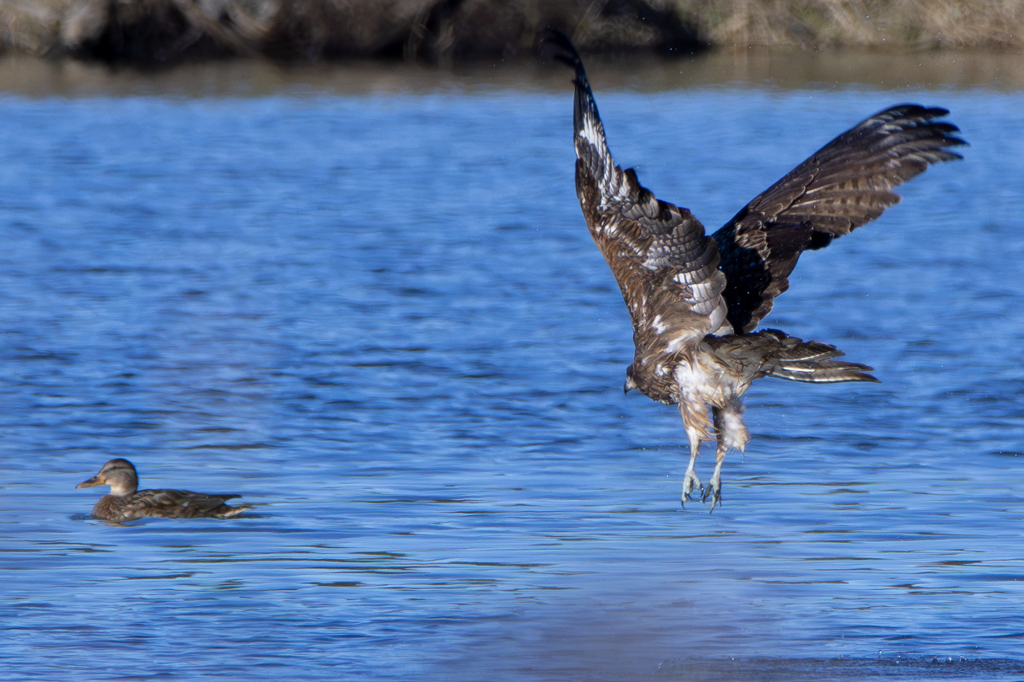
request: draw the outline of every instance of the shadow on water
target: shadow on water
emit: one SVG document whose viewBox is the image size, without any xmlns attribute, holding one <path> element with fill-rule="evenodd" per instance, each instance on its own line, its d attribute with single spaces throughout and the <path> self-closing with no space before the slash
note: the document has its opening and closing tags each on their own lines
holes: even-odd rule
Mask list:
<svg viewBox="0 0 1024 682">
<path fill-rule="evenodd" d="M 770 631 L 785 650 L 794 645 L 783 623 L 768 613 L 742 615 L 744 595 L 699 594 L 699 588 L 672 603 L 656 603 L 664 594 L 629 592 L 636 584 L 623 584 L 619 594 L 579 598 L 577 591 L 574 607 L 556 614 L 531 614 L 528 609 L 516 616 L 490 625 L 487 636 L 465 649 L 462 656 L 439 666 L 443 679 L 534 680 L 571 679 L 598 682 L 631 682 L 635 680 L 674 680 L 690 682 L 716 682 L 730 680 L 854 680 L 879 678 L 922 681 L 950 679 L 1013 680 L 1024 674 L 1024 661 L 1018 658 L 1001 658 L 972 655 L 942 656 L 894 652 L 903 640 L 915 640 L 915 635 L 893 629 L 890 634 L 872 633 L 871 640 L 884 648 L 865 656 L 813 654 L 794 658 L 779 654 L 763 636 Z M 800 646 L 810 652 L 833 638 L 863 639 L 867 633 L 854 628 L 818 634 Z M 753 653 L 745 642 L 754 639 L 767 643 L 761 653 Z"/>
<path fill-rule="evenodd" d="M 669 662 L 659 667 L 652 679 L 682 679 L 697 682 L 716 682 L 728 680 L 858 680 L 878 678 L 904 680 L 939 680 L 954 679 L 979 680 L 1018 677 L 1024 674 L 1024 666 L 1020 661 L 1004 659 L 981 659 L 891 656 L 874 659 L 837 658 L 833 659 L 798 659 L 792 660 L 768 658 L 704 660 L 696 659 Z"/>
<path fill-rule="evenodd" d="M 835 343 L 854 361 L 872 364 L 883 384 L 866 386 L 755 385 L 747 399 L 751 444 L 725 462 L 723 507 L 678 506 L 684 437 L 675 411 L 620 391 L 632 350 L 629 322 L 614 281 L 587 234 L 574 194 L 569 75 L 533 64 L 448 71 L 401 65 L 288 69 L 249 61 L 190 66 L 146 77 L 79 64 L 0 59 L 0 339 L 0 677 L 47 680 L 147 678 L 548 680 L 1019 679 L 1024 652 L 1021 453 L 1024 390 L 1021 196 L 1024 96 L 1017 56 L 971 54 L 738 56 L 722 53 L 698 61 L 589 64 L 613 151 L 661 198 L 686 205 L 712 229 L 842 128 L 898 100 L 946 106 L 970 143 L 965 161 L 934 168 L 901 191 L 905 200 L 873 224 L 802 260 L 768 322 L 795 335 Z M 117 527 L 89 520 L 97 496 L 73 487 L 113 456 L 134 461 L 146 487 L 231 491 L 261 511 L 226 521 L 151 520 Z"/>
</svg>

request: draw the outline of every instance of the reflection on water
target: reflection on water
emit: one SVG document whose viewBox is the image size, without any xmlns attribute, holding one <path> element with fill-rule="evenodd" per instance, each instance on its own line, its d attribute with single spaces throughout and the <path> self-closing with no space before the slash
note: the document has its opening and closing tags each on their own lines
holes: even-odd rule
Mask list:
<svg viewBox="0 0 1024 682">
<path fill-rule="evenodd" d="M 760 381 L 748 396 L 749 449 L 726 462 L 723 508 L 676 508 L 685 440 L 675 411 L 619 390 L 632 350 L 628 319 L 611 275 L 587 234 L 573 192 L 569 74 L 444 73 L 398 68 L 394 87 L 342 83 L 356 71 L 311 68 L 298 74 L 240 64 L 204 66 L 143 79 L 79 66 L 0 63 L 0 70 L 35 69 L 74 77 L 53 91 L 21 85 L 0 99 L 0 334 L 0 485 L 5 512 L 0 517 L 0 667 L 11 679 L 236 678 L 255 679 L 858 679 L 1014 679 L 1022 676 L 1021 555 L 1022 326 L 1020 191 L 1024 94 L 998 88 L 889 91 L 876 85 L 707 84 L 672 81 L 655 62 L 635 77 L 596 62 L 590 70 L 613 149 L 660 197 L 687 205 L 712 228 L 843 127 L 897 100 L 948 106 L 971 144 L 965 161 L 933 169 L 904 189 L 905 201 L 870 227 L 804 258 L 768 322 L 797 336 L 827 340 L 876 369 L 882 385 L 817 387 Z M 241 493 L 257 512 L 231 521 L 148 520 L 120 528 L 87 519 L 98 492 L 73 487 L 116 455 L 133 460 L 145 485 Z M 245 94 L 253 97 L 168 98 L 162 95 Z"/>
<path fill-rule="evenodd" d="M 185 65 L 174 69 L 141 73 L 129 68 L 113 70 L 101 64 L 12 57 L 0 60 L 0 91 L 34 97 L 156 94 L 188 97 L 225 96 L 257 97 L 285 93 L 315 95 L 357 95 L 408 92 L 428 93 L 504 89 L 565 91 L 565 68 L 555 63 L 545 65 L 531 57 L 505 62 L 467 64 L 447 69 L 397 62 L 378 61 L 283 65 L 253 59 Z M 751 50 L 722 50 L 687 58 L 670 60 L 644 55 L 609 57 L 600 55 L 587 57 L 587 63 L 605 86 L 642 92 L 737 84 L 787 89 L 862 86 L 891 91 L 908 88 L 971 87 L 1008 91 L 1024 88 L 1024 61 L 1016 54 L 948 50 L 896 55 L 883 52 L 837 51 L 814 53 Z"/>
</svg>

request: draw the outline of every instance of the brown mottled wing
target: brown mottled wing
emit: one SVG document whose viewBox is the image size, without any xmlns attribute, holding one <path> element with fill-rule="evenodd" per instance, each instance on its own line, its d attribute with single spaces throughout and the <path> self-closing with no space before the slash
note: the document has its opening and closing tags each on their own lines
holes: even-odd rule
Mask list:
<svg viewBox="0 0 1024 682">
<path fill-rule="evenodd" d="M 227 500 L 240 497 L 238 494 L 212 495 L 182 490 L 160 489 L 139 491 L 132 496 L 132 505 L 146 510 L 145 516 L 158 516 L 178 518 L 193 518 L 207 515 L 214 511 Z"/>
<path fill-rule="evenodd" d="M 697 342 L 710 332 L 728 333 L 725 306 L 721 296 L 726 281 L 718 269 L 718 250 L 714 241 L 706 236 L 703 225 L 687 210 L 656 199 L 652 193 L 640 185 L 634 171 L 616 166 L 607 145 L 603 128 L 582 62 L 568 38 L 559 32 L 548 31 L 544 41 L 558 48 L 557 57 L 575 68 L 574 137 L 577 155 L 576 172 L 577 194 L 592 237 L 608 262 L 619 285 L 632 318 L 635 342 L 646 333 L 658 336 L 665 346 L 676 350 L 686 343 Z"/>
<path fill-rule="evenodd" d="M 870 117 L 826 145 L 742 209 L 734 218 L 713 235 L 721 251 L 720 267 L 728 281 L 723 295 L 728 306 L 728 319 L 737 332 L 751 332 L 772 309 L 774 298 L 788 289 L 788 278 L 803 250 L 819 248 L 880 216 L 883 211 L 901 199 L 892 189 L 925 171 L 929 164 L 963 157 L 947 148 L 967 144 L 955 135 L 960 129 L 949 123 L 934 120 L 949 114 L 947 110 L 908 104 L 890 108 Z"/>
</svg>

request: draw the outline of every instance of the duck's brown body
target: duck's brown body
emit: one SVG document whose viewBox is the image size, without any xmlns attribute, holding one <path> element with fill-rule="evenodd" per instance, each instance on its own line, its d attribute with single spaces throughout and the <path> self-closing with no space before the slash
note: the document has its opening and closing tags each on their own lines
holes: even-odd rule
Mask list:
<svg viewBox="0 0 1024 682">
<path fill-rule="evenodd" d="M 111 493 L 102 497 L 93 508 L 92 513 L 95 518 L 117 522 L 125 522 L 147 517 L 188 518 L 231 518 L 252 507 L 247 504 L 235 507 L 225 504 L 227 500 L 240 497 L 236 494 L 220 494 L 214 495 L 174 489 L 138 490 L 138 477 L 134 466 L 127 460 L 118 458 L 107 462 L 96 476 L 76 486 L 80 488 L 106 484 L 111 487 Z"/>
<path fill-rule="evenodd" d="M 233 507 L 225 504 L 225 500 L 241 497 L 235 494 L 221 495 L 211 495 L 182 490 L 161 489 L 157 490 L 144 490 L 121 496 L 110 494 L 103 496 L 92 509 L 93 516 L 99 519 L 121 522 L 130 521 L 145 517 L 196 518 L 202 517 L 227 518 L 234 516 L 249 508 L 248 506 Z"/>
</svg>

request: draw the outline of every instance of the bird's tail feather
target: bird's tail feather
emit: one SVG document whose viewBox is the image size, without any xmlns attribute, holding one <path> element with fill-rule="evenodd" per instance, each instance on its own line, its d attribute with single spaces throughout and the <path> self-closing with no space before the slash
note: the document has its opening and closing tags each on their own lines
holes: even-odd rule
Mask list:
<svg viewBox="0 0 1024 682">
<path fill-rule="evenodd" d="M 814 383 L 832 383 L 858 381 L 871 382 L 878 382 L 877 378 L 869 374 L 873 368 L 863 364 L 843 361 L 835 359 L 844 355 L 842 351 L 828 344 L 816 341 L 804 341 L 775 330 L 768 329 L 758 333 L 768 347 L 763 367 L 768 376 L 799 382 Z"/>
<path fill-rule="evenodd" d="M 838 360 L 844 353 L 831 345 L 816 341 L 804 341 L 777 330 L 765 329 L 757 333 L 722 337 L 711 337 L 716 354 L 731 366 L 738 368 L 743 367 L 752 377 L 767 376 L 805 383 L 832 383 L 858 381 L 867 382 L 879 382 L 869 373 L 874 369 L 866 365 Z"/>
<path fill-rule="evenodd" d="M 795 363 L 790 365 L 773 367 L 768 373 L 769 376 L 793 381 L 811 383 L 832 383 L 858 381 L 879 383 L 878 379 L 869 373 L 873 368 L 862 364 L 839 361 L 829 359 L 820 361 Z"/>
<path fill-rule="evenodd" d="M 232 518 L 250 509 L 254 508 L 254 505 L 247 504 L 243 504 L 235 506 L 231 506 L 225 504 L 216 510 L 216 514 L 218 518 Z"/>
</svg>

